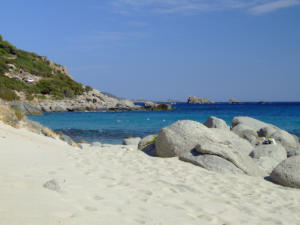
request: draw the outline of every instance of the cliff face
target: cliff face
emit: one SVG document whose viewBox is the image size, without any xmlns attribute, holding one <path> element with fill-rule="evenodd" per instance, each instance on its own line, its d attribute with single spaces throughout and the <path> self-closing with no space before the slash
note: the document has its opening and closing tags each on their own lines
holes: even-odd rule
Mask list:
<svg viewBox="0 0 300 225">
<path fill-rule="evenodd" d="M 65 75 L 72 79 L 74 78 L 68 73 L 67 67 L 60 65 L 56 64 L 52 61 L 47 58 L 48 57 L 43 56 L 42 58 L 50 67 L 51 68 L 55 71 Z"/>
</svg>

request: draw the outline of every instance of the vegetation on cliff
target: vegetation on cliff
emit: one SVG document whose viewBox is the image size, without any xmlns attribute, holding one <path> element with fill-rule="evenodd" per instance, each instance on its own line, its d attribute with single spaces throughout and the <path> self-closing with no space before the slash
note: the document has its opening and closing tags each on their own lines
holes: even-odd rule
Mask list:
<svg viewBox="0 0 300 225">
<path fill-rule="evenodd" d="M 54 69 L 51 65 L 52 62 L 45 57 L 29 52 L 18 49 L 13 45 L 7 41 L 4 40 L 0 34 L 0 98 L 9 101 L 18 100 L 19 96 L 15 92 L 23 92 L 28 100 L 32 100 L 34 96 L 41 97 L 48 95 L 55 99 L 71 98 L 84 93 L 82 92 L 89 91 L 83 85 L 75 81 L 69 76 L 63 73 L 62 71 Z M 27 83 L 22 80 L 15 77 L 7 76 L 9 74 L 26 73 L 39 78 L 35 83 Z M 54 65 L 59 67 L 59 65 L 55 64 Z"/>
</svg>

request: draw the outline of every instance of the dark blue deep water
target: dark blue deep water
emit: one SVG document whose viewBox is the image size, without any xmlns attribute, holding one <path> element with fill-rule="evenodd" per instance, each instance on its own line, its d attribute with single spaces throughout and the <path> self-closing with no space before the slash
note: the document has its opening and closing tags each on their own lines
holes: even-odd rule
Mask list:
<svg viewBox="0 0 300 225">
<path fill-rule="evenodd" d="M 77 141 L 85 140 L 90 142 L 97 141 L 104 143 L 111 143 L 116 144 L 121 143 L 124 138 L 134 136 L 138 136 L 142 137 L 151 134 L 157 133 L 161 128 L 169 125 L 179 120 L 193 120 L 201 122 L 205 122 L 209 116 L 215 116 L 224 119 L 230 125 L 234 116 L 249 116 L 273 124 L 294 134 L 300 137 L 300 103 L 277 103 L 261 104 L 253 103 L 234 105 L 223 103 L 208 105 L 191 105 L 183 103 L 176 103 L 174 111 L 154 112 L 135 111 L 123 112 L 90 112 L 48 113 L 42 116 L 31 116 L 30 118 L 54 130 L 62 132 L 70 136 Z"/>
</svg>

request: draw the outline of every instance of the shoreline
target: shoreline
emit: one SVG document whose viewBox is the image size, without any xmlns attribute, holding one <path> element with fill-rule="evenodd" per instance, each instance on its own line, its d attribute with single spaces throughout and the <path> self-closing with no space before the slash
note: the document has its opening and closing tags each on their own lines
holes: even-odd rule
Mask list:
<svg viewBox="0 0 300 225">
<path fill-rule="evenodd" d="M 126 139 L 126 145 L 95 144 L 77 144 L 65 135 L 58 135 L 36 123 L 24 118 L 17 123 L 16 128 L 5 124 L 0 120 L 0 177 L 2 198 L 0 204 L 0 223 L 14 225 L 25 224 L 38 225 L 42 224 L 49 225 L 70 224 L 74 225 L 91 224 L 163 224 L 167 225 L 180 224 L 205 224 L 212 225 L 229 224 L 233 225 L 248 224 L 287 224 L 300 224 L 300 189 L 286 187 L 270 182 L 266 175 L 261 176 L 261 165 L 248 162 L 245 155 L 241 159 L 245 162 L 231 161 L 236 163 L 235 174 L 231 169 L 226 172 L 226 164 L 212 164 L 208 167 L 198 165 L 189 156 L 183 160 L 187 155 L 171 155 L 167 148 L 176 149 L 192 144 L 197 136 L 214 140 L 213 146 L 221 145 L 226 149 L 228 145 L 217 141 L 230 140 L 234 146 L 239 146 L 240 154 L 248 154 L 254 147 L 249 140 L 243 139 L 232 132 L 240 132 L 240 129 L 236 130 L 243 123 L 258 129 L 262 126 L 271 126 L 272 130 L 278 128 L 250 118 L 238 117 L 233 120 L 231 132 L 225 121 L 212 117 L 204 125 L 194 121 L 180 121 L 161 130 L 158 136 L 152 136 L 141 139 Z M 2 120 L 9 117 L 15 122 L 14 111 L 3 105 Z M 185 136 L 189 141 L 180 141 Z M 174 132 L 169 133 L 168 129 L 175 129 Z M 176 131 L 177 123 L 180 129 Z M 258 168 L 252 170 L 252 165 Z M 263 140 L 258 136 L 258 141 Z"/>
<path fill-rule="evenodd" d="M 279 105 L 275 104 L 266 106 L 262 105 L 255 105 L 249 106 L 243 105 L 239 106 L 226 104 L 217 106 L 215 105 L 210 106 L 206 105 L 196 105 L 198 106 L 184 104 L 180 105 L 178 104 L 173 111 L 165 112 L 137 111 L 108 112 L 95 112 L 79 113 L 75 112 L 71 113 L 48 113 L 41 117 L 29 117 L 34 120 L 44 124 L 53 129 L 62 131 L 76 139 L 76 141 L 86 141 L 90 142 L 98 141 L 106 143 L 117 143 L 121 144 L 124 138 L 133 137 L 143 137 L 151 134 L 158 133 L 161 128 L 179 120 L 189 119 L 204 123 L 210 115 L 214 115 L 225 120 L 230 125 L 233 118 L 240 115 L 248 115 L 253 118 L 269 123 L 271 123 L 287 131 L 300 137 L 300 126 L 298 126 L 297 111 L 300 107 L 299 103 L 295 107 L 292 105 Z M 238 106 L 239 112 L 235 111 Z M 285 113 L 280 113 L 283 109 Z M 61 125 L 60 123 L 54 121 L 61 121 Z M 116 141 L 109 139 L 117 139 Z M 88 133 L 82 133 L 86 131 Z"/>
<path fill-rule="evenodd" d="M 167 159 L 150 157 L 143 153 L 125 146 L 116 146 L 92 147 L 83 144 L 83 149 L 75 148 L 62 141 L 32 133 L 24 129 L 15 129 L 0 122 L 0 145 L 1 153 L 0 174 L 2 198 L 0 204 L 2 210 L 0 211 L 1 223 L 14 225 L 25 224 L 38 225 L 43 224 L 47 225 L 70 224 L 74 225 L 91 224 L 163 224 L 167 225 L 180 224 L 210 224 L 214 225 L 225 224 L 237 225 L 242 224 L 277 224 L 300 224 L 299 206 L 300 202 L 300 193 L 298 189 L 286 188 L 267 181 L 261 178 L 244 175 L 225 175 L 212 172 L 174 158 Z"/>
</svg>

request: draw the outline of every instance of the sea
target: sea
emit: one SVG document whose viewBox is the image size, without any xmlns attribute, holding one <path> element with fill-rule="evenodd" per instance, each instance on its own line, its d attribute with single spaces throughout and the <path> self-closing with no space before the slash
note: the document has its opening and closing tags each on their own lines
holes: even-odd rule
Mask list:
<svg viewBox="0 0 300 225">
<path fill-rule="evenodd" d="M 97 142 L 112 144 L 121 144 L 124 138 L 133 137 L 143 137 L 152 134 L 157 134 L 161 128 L 165 127 L 179 120 L 193 120 L 203 123 L 211 116 L 215 116 L 224 120 L 230 125 L 233 118 L 237 116 L 248 116 L 269 123 L 273 124 L 287 131 L 300 137 L 300 102 L 273 102 L 265 104 L 254 103 L 234 104 L 223 103 L 209 104 L 196 104 L 176 103 L 172 104 L 175 110 L 169 111 L 135 111 L 113 112 L 78 112 L 56 113 L 46 113 L 42 116 L 30 116 L 29 118 L 42 124 L 52 129 L 52 130 L 61 132 L 69 136 L 76 141 Z"/>
</svg>

